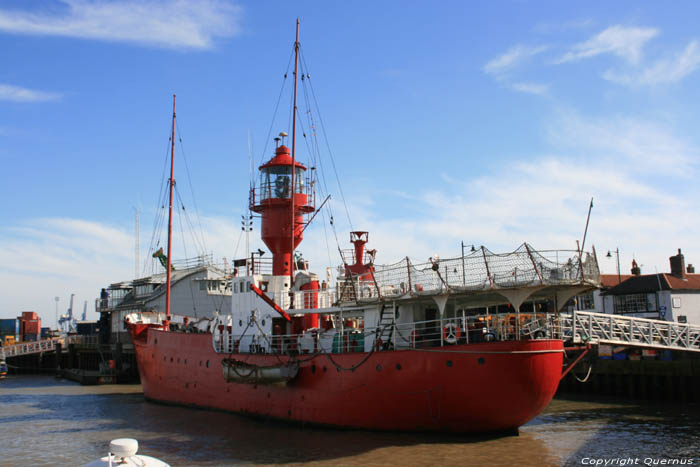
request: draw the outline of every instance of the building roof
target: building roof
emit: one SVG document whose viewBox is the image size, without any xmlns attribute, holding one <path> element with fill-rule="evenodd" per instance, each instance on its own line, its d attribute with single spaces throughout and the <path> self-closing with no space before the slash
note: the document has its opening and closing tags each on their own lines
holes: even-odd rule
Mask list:
<svg viewBox="0 0 700 467">
<path fill-rule="evenodd" d="M 605 289 L 614 287 L 625 281 L 629 279 L 634 276 L 627 274 L 622 274 L 618 276 L 618 274 L 600 274 L 601 284 L 601 288 Z"/>
<path fill-rule="evenodd" d="M 603 293 L 610 295 L 624 295 L 642 293 L 648 293 L 660 291 L 673 290 L 700 291 L 700 274 L 686 274 L 684 278 L 665 273 L 647 275 L 631 276 L 618 285 Z"/>
</svg>

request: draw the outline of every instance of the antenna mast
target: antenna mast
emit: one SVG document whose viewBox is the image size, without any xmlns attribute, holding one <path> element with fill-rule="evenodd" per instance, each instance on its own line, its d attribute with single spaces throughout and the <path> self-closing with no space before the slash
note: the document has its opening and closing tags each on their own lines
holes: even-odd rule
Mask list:
<svg viewBox="0 0 700 467">
<path fill-rule="evenodd" d="M 171 318 L 170 308 L 171 288 L 171 257 L 172 251 L 171 247 L 172 239 L 172 219 L 173 197 L 173 188 L 175 183 L 174 176 L 174 143 L 175 139 L 176 99 L 176 95 L 173 93 L 173 114 L 172 123 L 171 146 L 171 164 L 169 190 L 169 209 L 168 232 L 167 257 L 167 263 L 166 272 L 167 276 L 166 295 L 166 320 L 169 325 Z"/>
<path fill-rule="evenodd" d="M 294 281 L 295 257 L 294 253 L 295 247 L 295 182 L 296 163 L 295 156 L 296 130 L 297 100 L 297 87 L 299 40 L 299 20 L 297 17 L 296 28 L 295 55 L 294 80 L 294 92 L 293 115 L 292 140 L 292 149 L 291 153 L 292 157 L 291 194 L 291 230 L 290 235 L 291 247 L 290 270 L 290 308 L 294 309 L 294 294 L 292 289 Z"/>
</svg>

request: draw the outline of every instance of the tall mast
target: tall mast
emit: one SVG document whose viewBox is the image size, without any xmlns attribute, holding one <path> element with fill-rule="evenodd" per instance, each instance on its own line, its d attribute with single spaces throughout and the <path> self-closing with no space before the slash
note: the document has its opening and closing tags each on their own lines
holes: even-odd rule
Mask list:
<svg viewBox="0 0 700 467">
<path fill-rule="evenodd" d="M 167 255 L 167 264 L 166 307 L 166 321 L 170 322 L 171 316 L 170 309 L 171 287 L 171 259 L 172 227 L 173 190 L 175 182 L 174 177 L 174 150 L 176 107 L 176 96 L 174 93 L 173 98 L 173 116 L 172 123 L 171 146 L 171 165 L 169 185 L 169 209 L 168 232 Z"/>
<path fill-rule="evenodd" d="M 291 153 L 292 157 L 291 195 L 291 230 L 290 235 L 291 247 L 290 270 L 290 308 L 294 308 L 294 295 L 292 289 L 294 281 L 295 258 L 294 254 L 295 246 L 295 173 L 295 154 L 296 132 L 297 96 L 298 55 L 299 51 L 299 20 L 297 17 L 296 28 L 295 55 L 294 80 L 294 92 L 293 115 L 292 140 L 292 149 Z"/>
</svg>

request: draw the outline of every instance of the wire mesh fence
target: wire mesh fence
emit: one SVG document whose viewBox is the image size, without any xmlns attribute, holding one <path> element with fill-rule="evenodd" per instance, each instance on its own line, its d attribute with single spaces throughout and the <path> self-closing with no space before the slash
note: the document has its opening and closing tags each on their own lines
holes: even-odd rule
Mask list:
<svg viewBox="0 0 700 467">
<path fill-rule="evenodd" d="M 376 266 L 370 280 L 366 275 L 346 278 L 344 283 L 339 284 L 341 301 L 355 300 L 374 300 L 378 298 L 394 298 L 406 295 L 432 295 L 452 291 L 463 292 L 538 286 L 554 286 L 584 284 L 597 285 L 601 278 L 595 254 L 578 252 L 573 250 L 535 250 L 529 244 L 525 243 L 511 253 L 497 254 L 483 247 L 467 255 L 446 259 L 434 258 L 427 262 L 415 264 L 408 258 L 393 264 Z"/>
</svg>

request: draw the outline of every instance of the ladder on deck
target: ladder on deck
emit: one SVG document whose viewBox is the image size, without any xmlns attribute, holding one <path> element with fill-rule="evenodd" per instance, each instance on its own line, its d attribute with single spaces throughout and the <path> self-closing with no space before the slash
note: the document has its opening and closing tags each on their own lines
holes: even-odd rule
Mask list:
<svg viewBox="0 0 700 467">
<path fill-rule="evenodd" d="M 574 344 L 587 343 L 633 346 L 666 350 L 675 350 L 700 352 L 700 326 L 696 325 L 676 323 L 668 321 L 629 317 L 618 315 L 576 311 L 570 314 L 562 315 L 560 319 L 562 338 L 566 340 L 572 340 Z"/>
<path fill-rule="evenodd" d="M 394 338 L 396 323 L 396 313 L 398 308 L 393 301 L 390 307 L 386 303 L 382 304 L 379 315 L 379 319 L 377 325 L 377 339 L 381 341 L 384 348 L 389 344 L 395 348 Z"/>
</svg>

